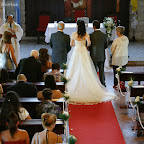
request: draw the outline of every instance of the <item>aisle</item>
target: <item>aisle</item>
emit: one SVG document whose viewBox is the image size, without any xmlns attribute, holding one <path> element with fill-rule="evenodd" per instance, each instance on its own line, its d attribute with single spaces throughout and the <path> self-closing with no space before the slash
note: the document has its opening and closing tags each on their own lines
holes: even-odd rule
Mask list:
<svg viewBox="0 0 144 144">
<path fill-rule="evenodd" d="M 69 108 L 70 114 L 71 116 L 69 121 L 70 125 L 70 134 L 72 134 L 76 136 L 78 140 L 77 144 L 125 144 L 125 143 L 119 124 L 117 119 L 111 102 L 105 102 L 107 103 L 103 103 L 95 105 L 70 105 Z"/>
</svg>

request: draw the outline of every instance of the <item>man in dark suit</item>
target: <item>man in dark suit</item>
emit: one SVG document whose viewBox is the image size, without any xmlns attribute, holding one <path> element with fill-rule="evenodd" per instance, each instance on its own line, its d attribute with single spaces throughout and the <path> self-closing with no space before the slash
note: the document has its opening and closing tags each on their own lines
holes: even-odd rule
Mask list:
<svg viewBox="0 0 144 144">
<path fill-rule="evenodd" d="M 37 61 L 37 60 L 39 56 L 39 52 L 35 50 L 32 50 L 30 56 L 30 57 L 22 59 L 20 61 L 18 65 L 18 66 L 15 71 L 15 75 L 18 76 L 18 74 L 24 74 L 26 77 L 28 82 L 36 82 L 41 81 L 41 63 Z"/>
<path fill-rule="evenodd" d="M 90 34 L 91 44 L 90 49 L 89 47 L 90 51 L 90 54 L 95 66 L 96 69 L 96 71 L 98 66 L 99 70 L 100 80 L 103 85 L 106 86 L 105 81 L 104 69 L 105 55 L 105 50 L 108 46 L 107 41 L 107 35 L 101 32 L 100 29 L 100 22 L 98 20 L 94 20 L 96 21 L 93 21 L 93 26 L 94 32 Z"/>
<path fill-rule="evenodd" d="M 69 35 L 63 33 L 64 25 L 64 23 L 63 22 L 59 22 L 58 25 L 58 32 L 52 34 L 50 40 L 50 45 L 52 49 L 52 62 L 55 63 L 59 63 L 60 67 L 62 67 L 62 64 L 65 63 L 66 63 L 67 59 L 67 54 L 70 50 L 70 39 Z"/>
<path fill-rule="evenodd" d="M 7 90 L 8 91 L 14 91 L 21 97 L 37 97 L 37 89 L 35 85 L 36 84 L 34 84 L 27 82 L 27 80 L 25 76 L 26 75 L 20 74 L 17 76 L 17 83 L 13 85 L 8 87 Z"/>
</svg>

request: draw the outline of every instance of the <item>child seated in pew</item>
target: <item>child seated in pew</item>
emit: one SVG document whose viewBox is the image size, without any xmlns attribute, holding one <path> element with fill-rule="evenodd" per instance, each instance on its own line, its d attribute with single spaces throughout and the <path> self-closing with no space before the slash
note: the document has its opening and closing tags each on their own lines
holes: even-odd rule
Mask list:
<svg viewBox="0 0 144 144">
<path fill-rule="evenodd" d="M 52 93 L 51 89 L 47 88 L 45 88 L 42 92 L 43 98 L 44 96 L 43 102 L 39 104 L 36 106 L 37 118 L 40 118 L 42 114 L 43 113 L 47 113 L 45 112 L 53 114 L 55 114 L 58 118 L 61 113 L 61 109 L 60 106 L 57 105 L 51 101 L 52 99 Z"/>
<path fill-rule="evenodd" d="M 55 79 L 56 82 L 61 82 L 61 79 L 64 75 L 60 72 L 60 65 L 57 63 L 53 63 L 52 66 L 52 71 L 50 72 L 46 72 L 43 76 L 44 82 L 47 75 L 53 75 Z"/>
<path fill-rule="evenodd" d="M 28 131 L 23 130 L 18 128 L 19 120 L 18 116 L 13 111 L 9 113 L 6 120 L 6 123 L 8 127 L 8 130 L 2 131 L 0 135 L 1 139 L 0 140 L 0 144 L 30 144 L 30 141 L 29 136 L 27 132 Z"/>
<path fill-rule="evenodd" d="M 41 132 L 34 133 L 36 134 L 33 136 L 32 143 L 30 144 L 50 144 L 63 143 L 61 136 L 58 135 L 53 132 L 54 127 L 55 128 L 57 117 L 53 114 L 47 113 L 43 113 L 41 117 L 42 121 L 42 123 L 44 130 Z"/>
<path fill-rule="evenodd" d="M 19 101 L 17 93 L 13 91 L 10 91 L 6 93 L 5 98 L 5 99 L 0 110 L 0 120 L 5 120 L 10 112 L 13 111 L 17 114 L 20 120 L 31 119 L 31 118 L 28 112 L 25 108 L 24 109 Z"/>
<path fill-rule="evenodd" d="M 58 99 L 62 97 L 63 97 L 63 95 L 60 90 L 57 89 L 55 80 L 53 75 L 47 75 L 45 78 L 45 86 L 46 88 L 50 88 L 52 91 L 52 99 Z M 37 98 L 39 99 L 43 99 L 42 91 L 39 91 L 37 94 Z"/>
</svg>

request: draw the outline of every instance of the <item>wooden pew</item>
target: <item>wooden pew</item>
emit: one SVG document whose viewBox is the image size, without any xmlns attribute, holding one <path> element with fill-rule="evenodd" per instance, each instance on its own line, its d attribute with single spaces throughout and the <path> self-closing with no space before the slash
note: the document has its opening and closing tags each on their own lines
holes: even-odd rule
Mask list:
<svg viewBox="0 0 144 144">
<path fill-rule="evenodd" d="M 23 129 L 27 131 L 29 134 L 31 140 L 33 136 L 36 132 L 39 132 L 43 130 L 42 123 L 41 119 L 27 119 L 29 120 L 21 121 L 18 127 L 21 129 Z M 64 123 L 61 119 L 57 119 L 55 129 L 54 127 L 54 132 L 58 134 L 64 134 Z M 6 126 L 6 125 L 5 121 L 0 121 L 0 132 L 7 129 Z"/>
<path fill-rule="evenodd" d="M 143 81 L 144 81 L 144 72 L 132 72 L 122 71 L 120 74 L 120 81 L 125 81 L 123 82 L 128 81 L 129 81 L 132 77 L 133 81 L 138 81 L 138 85 L 140 85 L 140 82 Z"/>
<path fill-rule="evenodd" d="M 32 97 L 26 98 L 22 97 L 24 98 L 19 98 L 19 100 L 24 108 L 26 108 L 32 118 L 36 118 L 36 105 L 42 102 L 43 101 L 37 100 L 39 99 Z M 52 99 L 53 102 L 61 107 L 62 112 L 63 110 L 63 98 L 59 99 Z M 4 98 L 0 98 L 0 108 L 4 100 Z"/>
<path fill-rule="evenodd" d="M 142 104 L 140 105 L 139 106 L 139 112 L 141 120 L 143 125 L 144 125 L 144 118 L 142 116 L 141 118 L 141 114 L 144 114 L 144 101 L 140 103 Z M 142 126 L 140 125 L 138 117 L 137 118 L 136 122 L 137 120 L 137 135 L 138 137 L 142 135 L 141 129 L 142 130 L 144 130 L 140 127 Z"/>
<path fill-rule="evenodd" d="M 139 86 L 132 86 L 130 89 L 130 97 L 135 97 L 140 96 L 140 97 L 144 96 L 144 86 L 143 86 L 137 85 Z"/>
<path fill-rule="evenodd" d="M 36 86 L 38 91 L 42 91 L 45 87 L 45 86 L 44 82 L 38 82 L 34 83 Z M 63 82 L 56 82 L 57 88 L 62 92 L 66 91 L 65 90 L 65 86 Z M 7 87 L 11 86 L 12 85 L 16 83 L 12 82 L 9 82 L 7 83 L 2 83 L 2 85 L 4 93 L 8 92 L 7 91 Z"/>
<path fill-rule="evenodd" d="M 11 80 L 15 80 L 16 79 L 15 76 L 15 69 L 11 69 L 13 70 L 8 70 L 9 78 Z M 63 68 L 62 70 L 61 68 L 60 71 L 63 75 L 64 71 Z M 51 72 L 52 70 L 53 69 L 49 69 L 48 72 Z"/>
</svg>

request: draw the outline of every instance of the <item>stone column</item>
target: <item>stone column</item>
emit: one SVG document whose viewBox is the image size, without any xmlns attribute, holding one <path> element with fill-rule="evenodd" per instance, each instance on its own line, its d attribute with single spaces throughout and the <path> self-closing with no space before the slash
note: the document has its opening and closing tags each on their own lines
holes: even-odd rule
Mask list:
<svg viewBox="0 0 144 144">
<path fill-rule="evenodd" d="M 5 0 L 0 0 L 0 27 L 5 21 Z"/>
<path fill-rule="evenodd" d="M 20 10 L 21 22 L 21 26 L 23 30 L 23 39 L 26 35 L 25 30 L 25 24 L 26 26 L 25 22 L 26 24 L 25 15 L 25 1 L 24 0 L 20 0 Z"/>
<path fill-rule="evenodd" d="M 136 40 L 144 40 L 144 0 L 138 0 L 138 25 L 135 32 L 135 36 Z M 132 7 L 130 7 L 130 25 L 129 38 L 132 39 L 133 34 L 131 26 L 131 21 L 132 11 Z"/>
</svg>

